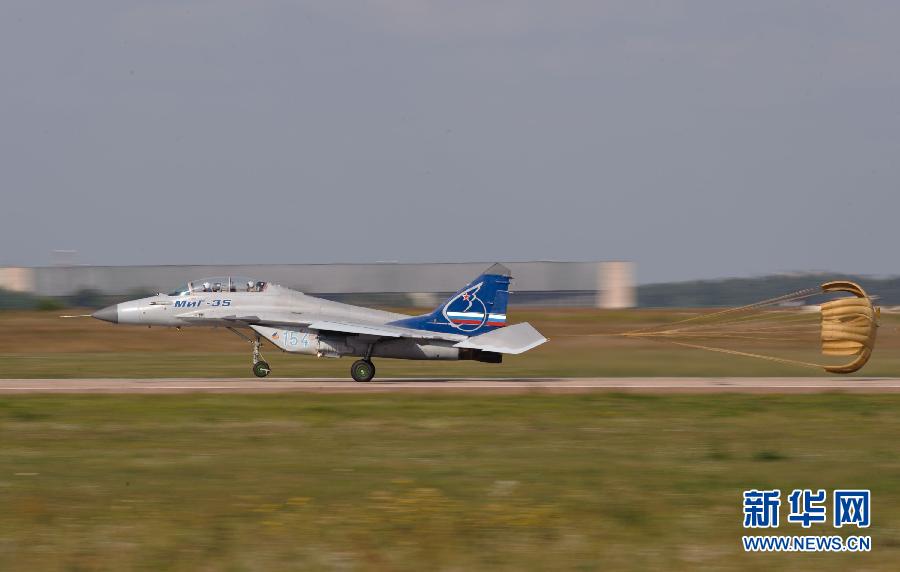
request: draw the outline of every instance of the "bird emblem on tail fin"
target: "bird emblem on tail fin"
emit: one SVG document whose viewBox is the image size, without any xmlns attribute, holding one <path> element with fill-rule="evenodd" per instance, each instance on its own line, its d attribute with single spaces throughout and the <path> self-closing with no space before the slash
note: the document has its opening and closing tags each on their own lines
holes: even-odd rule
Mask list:
<svg viewBox="0 0 900 572">
<path fill-rule="evenodd" d="M 485 303 L 477 296 L 484 283 L 480 282 L 465 289 L 449 300 L 442 309 L 442 314 L 451 326 L 463 332 L 474 332 L 484 326 L 489 317 Z"/>
</svg>

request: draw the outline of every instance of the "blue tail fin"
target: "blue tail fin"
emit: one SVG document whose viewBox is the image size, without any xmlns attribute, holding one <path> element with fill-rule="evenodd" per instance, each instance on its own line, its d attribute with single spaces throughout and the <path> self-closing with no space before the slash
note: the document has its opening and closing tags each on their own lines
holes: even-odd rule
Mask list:
<svg viewBox="0 0 900 572">
<path fill-rule="evenodd" d="M 469 335 L 481 334 L 506 325 L 506 312 L 509 293 L 508 289 L 511 278 L 509 269 L 499 263 L 493 265 L 477 278 L 455 294 L 429 314 L 404 319 L 391 323 L 394 325 L 431 331 Z"/>
</svg>

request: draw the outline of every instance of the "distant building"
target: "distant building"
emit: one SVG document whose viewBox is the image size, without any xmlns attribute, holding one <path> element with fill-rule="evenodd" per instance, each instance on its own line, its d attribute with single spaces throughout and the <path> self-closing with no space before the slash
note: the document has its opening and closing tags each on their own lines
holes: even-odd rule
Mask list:
<svg viewBox="0 0 900 572">
<path fill-rule="evenodd" d="M 125 297 L 141 293 L 166 292 L 190 280 L 210 276 L 247 276 L 276 283 L 314 295 L 347 302 L 403 306 L 433 306 L 487 268 L 490 262 L 409 264 L 387 263 L 365 264 L 218 265 L 214 266 L 62 266 L 23 268 L 0 268 L 0 288 L 43 296 L 66 297 L 88 290 L 110 297 Z M 505 263 L 513 272 L 513 295 L 510 302 L 517 305 L 619 308 L 633 307 L 636 302 L 633 263 L 621 261 L 605 262 L 553 262 L 538 261 Z"/>
</svg>

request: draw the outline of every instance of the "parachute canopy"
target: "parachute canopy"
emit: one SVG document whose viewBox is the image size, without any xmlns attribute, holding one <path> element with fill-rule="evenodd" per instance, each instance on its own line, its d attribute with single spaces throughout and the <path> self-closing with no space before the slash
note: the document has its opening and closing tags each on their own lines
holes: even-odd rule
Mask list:
<svg viewBox="0 0 900 572">
<path fill-rule="evenodd" d="M 874 349 L 879 317 L 880 313 L 860 286 L 851 282 L 829 282 L 822 286 L 823 292 L 851 292 L 857 297 L 846 297 L 824 302 L 820 307 L 822 354 L 828 356 L 857 356 L 854 360 L 846 364 L 834 366 L 825 366 L 825 370 L 834 373 L 852 373 L 862 368 L 868 361 Z"/>
<path fill-rule="evenodd" d="M 681 346 L 819 368 L 831 373 L 852 373 L 862 368 L 870 358 L 874 348 L 880 313 L 864 290 L 856 283 L 845 281 L 826 282 L 819 288 L 803 290 L 745 306 L 698 315 L 671 323 L 628 332 L 623 336 L 646 338 Z M 838 358 L 846 358 L 837 363 L 819 363 L 798 359 L 792 355 L 786 356 L 771 355 L 773 349 L 798 347 L 813 336 L 818 336 L 822 355 L 832 361 Z M 802 305 L 802 301 L 816 296 L 824 296 L 829 298 L 817 306 Z M 835 294 L 851 294 L 836 298 Z"/>
</svg>

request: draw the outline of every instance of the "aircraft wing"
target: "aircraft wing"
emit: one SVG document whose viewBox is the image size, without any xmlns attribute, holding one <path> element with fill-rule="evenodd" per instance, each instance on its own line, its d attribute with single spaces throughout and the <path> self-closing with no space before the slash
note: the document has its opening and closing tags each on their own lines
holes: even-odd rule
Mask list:
<svg viewBox="0 0 900 572">
<path fill-rule="evenodd" d="M 306 328 L 314 330 L 379 337 L 446 340 L 455 342 L 466 339 L 465 335 L 427 331 L 405 327 L 373 323 L 330 320 L 319 316 L 305 315 L 293 312 L 275 312 L 267 311 L 258 313 L 236 314 L 212 318 L 208 316 L 202 316 L 200 312 L 192 312 L 181 314 L 179 318 L 188 322 L 207 323 L 212 319 L 230 324 L 236 327 L 247 326 L 257 326 L 292 329 L 297 328 Z"/>
<path fill-rule="evenodd" d="M 388 325 L 320 320 L 310 323 L 307 327 L 314 330 L 335 332 L 382 337 L 422 339 L 435 339 L 451 341 L 458 341 L 466 339 L 464 335 L 426 331 L 417 329 Z"/>
<path fill-rule="evenodd" d="M 248 325 L 263 325 L 273 327 L 291 327 L 306 326 L 316 319 L 292 312 L 266 312 L 259 315 L 242 315 L 228 316 L 222 319 L 227 321 L 231 321 Z"/>
<path fill-rule="evenodd" d="M 274 327 L 290 327 L 307 326 L 316 319 L 310 318 L 294 312 L 275 312 L 267 311 L 264 313 L 258 313 L 236 314 L 212 318 L 203 315 L 199 312 L 191 312 L 179 315 L 178 318 L 189 322 L 203 323 L 208 322 L 212 319 L 222 321 L 233 324 L 236 327 L 256 325 L 262 325 Z"/>
<path fill-rule="evenodd" d="M 499 353 L 514 354 L 520 354 L 546 342 L 548 340 L 528 323 L 524 322 L 491 331 L 480 335 L 468 338 L 454 345 L 459 348 L 470 348 Z"/>
</svg>

